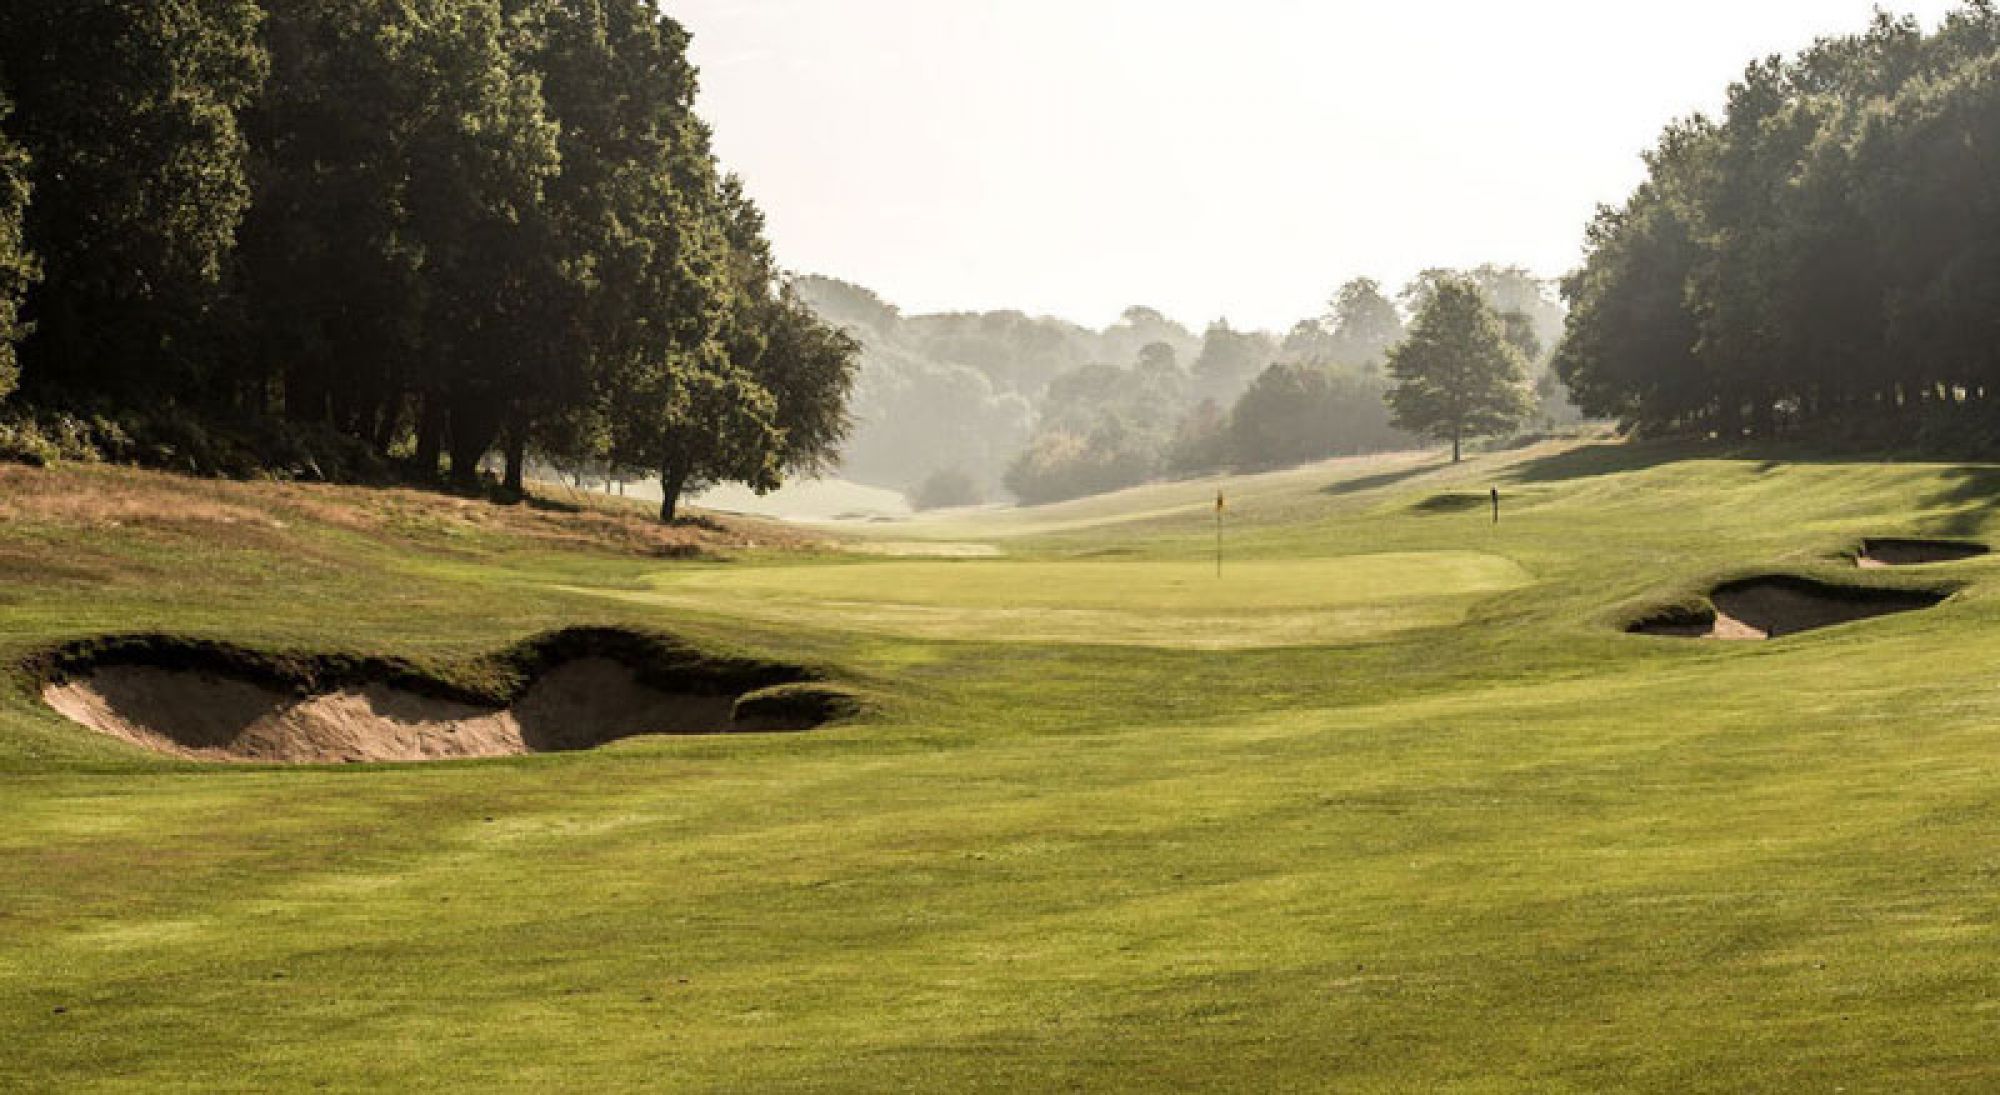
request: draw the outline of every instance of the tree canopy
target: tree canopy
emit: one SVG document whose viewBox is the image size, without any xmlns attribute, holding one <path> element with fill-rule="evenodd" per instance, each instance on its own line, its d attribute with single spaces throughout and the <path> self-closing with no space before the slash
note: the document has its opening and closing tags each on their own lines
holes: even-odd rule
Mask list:
<svg viewBox="0 0 2000 1095">
<path fill-rule="evenodd" d="M 18 342 L 24 395 L 37 403 L 135 420 L 173 414 L 255 434 L 337 439 L 422 479 L 442 474 L 471 489 L 496 449 L 504 456 L 504 486 L 517 494 L 529 456 L 654 473 L 672 487 L 732 479 L 768 489 L 784 474 L 821 469 L 846 437 L 856 346 L 805 306 L 770 252 L 760 211 L 715 162 L 684 29 L 645 0 L 316 0 L 133 4 L 112 0 L 23 0 L 0 11 L 0 89 L 21 108 L 0 122 L 0 162 L 0 347 Z M 29 291 L 31 250 L 47 277 Z"/>
<path fill-rule="evenodd" d="M 20 316 L 21 303 L 36 275 L 36 266 L 25 244 L 23 219 L 30 193 L 25 153 L 6 136 L 5 126 L 12 109 L 4 96 L 0 96 L 0 399 L 4 399 L 17 386 L 19 373 L 15 347 L 25 333 Z"/>
<path fill-rule="evenodd" d="M 1589 229 L 1587 262 L 1562 285 L 1573 310 L 1554 366 L 1586 411 L 1620 418 L 1643 432 L 1765 437 L 1805 428 L 1879 439 L 1993 435 L 1995 381 L 2000 379 L 2000 145 L 2000 15 L 1988 0 L 1977 0 L 1947 17 L 1935 32 L 1882 13 L 1861 33 L 1824 39 L 1795 57 L 1759 60 L 1731 88 L 1721 117 L 1694 116 L 1671 125 L 1647 157 L 1648 177 L 1622 205 L 1602 210 Z"/>
<path fill-rule="evenodd" d="M 1395 427 L 1450 442 L 1453 462 L 1461 460 L 1463 440 L 1510 429 L 1532 410 L 1524 354 L 1508 337 L 1506 326 L 1487 304 L 1478 286 L 1469 279 L 1443 276 L 1430 284 L 1406 340 L 1389 352 L 1388 371 L 1393 384 L 1387 395 Z"/>
</svg>

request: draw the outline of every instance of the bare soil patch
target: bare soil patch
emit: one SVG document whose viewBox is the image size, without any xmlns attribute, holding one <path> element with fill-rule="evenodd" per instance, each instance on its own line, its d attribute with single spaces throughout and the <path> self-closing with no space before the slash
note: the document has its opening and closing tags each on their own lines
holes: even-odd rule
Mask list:
<svg viewBox="0 0 2000 1095">
<path fill-rule="evenodd" d="M 1634 633 L 1668 637 L 1752 641 L 1765 640 L 1870 618 L 1931 608 L 1948 598 L 1948 593 L 1919 590 L 1896 590 L 1835 585 L 1792 576 L 1779 575 L 1738 580 L 1720 585 L 1710 593 L 1708 609 L 1679 608 L 1660 612 L 1634 623 L 1628 630 Z"/>
<path fill-rule="evenodd" d="M 259 654 L 223 646 L 149 637 L 109 640 L 103 648 L 53 652 L 44 659 L 42 695 L 50 707 L 85 727 L 156 752 L 190 759 L 274 763 L 358 763 L 419 761 L 581 750 L 640 735 L 676 735 L 805 730 L 854 711 L 854 699 L 803 669 L 703 656 L 656 637 L 604 630 L 550 635 L 487 660 L 486 675 L 521 682 L 507 695 L 480 695 L 475 687 L 425 675 L 415 667 L 386 660 Z"/>
<path fill-rule="evenodd" d="M 1983 556 L 1991 552 L 1986 544 L 1967 541 L 1891 538 L 1872 538 L 1864 541 L 1856 561 L 1858 566 L 1868 569 L 1923 565 L 1956 561 Z"/>
</svg>

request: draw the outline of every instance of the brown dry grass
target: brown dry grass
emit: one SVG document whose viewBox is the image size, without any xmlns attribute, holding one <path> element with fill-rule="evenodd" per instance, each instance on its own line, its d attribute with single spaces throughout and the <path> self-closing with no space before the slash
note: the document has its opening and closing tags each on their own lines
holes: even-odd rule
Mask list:
<svg viewBox="0 0 2000 1095">
<path fill-rule="evenodd" d="M 0 465 L 0 522 L 87 534 L 120 530 L 197 536 L 209 542 L 242 547 L 274 547 L 284 541 L 298 542 L 298 525 L 345 530 L 390 543 L 413 543 L 435 548 L 455 545 L 526 546 L 657 556 L 689 556 L 756 547 L 810 548 L 824 539 L 778 523 L 749 518 L 700 515 L 670 526 L 659 524 L 642 504 L 579 495 L 551 496 L 546 487 L 526 504 L 506 505 L 415 489 L 207 480 L 133 468 L 69 466 L 50 470 Z"/>
</svg>

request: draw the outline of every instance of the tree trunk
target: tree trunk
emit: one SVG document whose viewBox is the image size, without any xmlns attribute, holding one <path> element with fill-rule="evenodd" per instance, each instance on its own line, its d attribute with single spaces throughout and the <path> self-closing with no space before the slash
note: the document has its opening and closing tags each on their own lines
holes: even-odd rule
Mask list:
<svg viewBox="0 0 2000 1095">
<path fill-rule="evenodd" d="M 500 415 L 497 409 L 486 405 L 484 400 L 466 399 L 455 404 L 451 416 L 452 427 L 450 432 L 451 482 L 458 490 L 473 491 L 479 487 L 478 472 L 479 463 L 492 448 L 500 433 Z"/>
<path fill-rule="evenodd" d="M 428 481 L 436 477 L 442 451 L 447 420 L 444 400 L 435 392 L 422 394 L 418 422 L 414 467 L 417 474 Z"/>
<path fill-rule="evenodd" d="M 396 436 L 401 423 L 403 404 L 403 396 L 397 395 L 384 400 L 373 424 L 372 442 L 376 451 L 386 456 L 396 441 Z"/>
<path fill-rule="evenodd" d="M 504 451 L 506 464 L 502 490 L 513 500 L 518 501 L 525 497 L 524 480 L 525 448 L 526 430 L 517 426 L 507 431 Z"/>
<path fill-rule="evenodd" d="M 681 471 L 670 469 L 663 469 L 661 477 L 662 493 L 662 501 L 660 519 L 663 523 L 671 523 L 676 520 L 679 500 L 685 486 L 685 475 Z"/>
<path fill-rule="evenodd" d="M 1451 439 L 1452 443 L 1452 464 L 1460 463 L 1462 455 L 1461 448 L 1461 434 L 1458 428 L 1454 427 Z"/>
</svg>

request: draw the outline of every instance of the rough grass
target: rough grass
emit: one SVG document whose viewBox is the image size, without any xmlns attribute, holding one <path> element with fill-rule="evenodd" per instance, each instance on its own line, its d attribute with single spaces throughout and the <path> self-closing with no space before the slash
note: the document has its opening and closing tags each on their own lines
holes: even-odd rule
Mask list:
<svg viewBox="0 0 2000 1095">
<path fill-rule="evenodd" d="M 890 529 L 896 541 L 1004 542 L 1008 558 L 957 563 L 736 551 L 731 562 L 664 563 L 641 548 L 572 550 L 520 529 L 436 533 L 421 498 L 407 535 L 316 522 L 239 536 L 227 525 L 100 529 L 54 513 L 0 524 L 0 656 L 104 631 L 168 630 L 264 648 L 358 649 L 408 659 L 461 659 L 558 626 L 643 624 L 777 661 L 826 665 L 874 690 L 881 706 L 860 722 L 808 737 L 624 742 L 597 753 L 419 767 L 237 771 L 176 764 L 95 739 L 38 708 L 19 674 L 0 702 L 0 1090 L 680 1088 L 691 1090 L 1991 1090 L 2000 1085 L 1991 987 L 2000 927 L 1992 836 L 2000 826 L 1999 562 L 1989 556 L 1925 570 L 1966 588 L 1941 608 L 1746 646 L 1671 642 L 1621 633 L 1636 613 L 1757 569 L 1851 581 L 1853 546 L 1864 536 L 1990 537 L 2000 469 L 1595 446 L 1542 448 L 1453 468 L 1369 461 L 1284 473 L 1232 493 L 1232 555 L 1244 563 L 1241 626 L 1315 596 L 1388 606 L 1426 580 L 1465 602 L 1450 620 L 1298 644 L 1211 651 L 971 626 L 948 638 L 866 617 L 888 603 L 970 614 L 1075 594 L 1174 632 L 1212 601 L 1162 576 L 1198 572 L 1212 546 L 1212 484 L 1149 488 L 1117 502 Z M 1334 565 L 1342 556 L 1448 558 L 1502 559 L 1522 575 L 1485 592 L 1424 561 L 1371 585 Z M 1497 530 L 1483 511 L 1421 514 L 1420 499 L 1498 483 L 1509 502 Z M 131 472 L 41 472 L 43 493 L 97 489 Z M 288 488 L 224 502 L 289 522 Z M 162 504 L 212 488 L 146 477 Z M 649 602 L 687 582 L 699 603 Z"/>
</svg>

